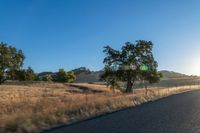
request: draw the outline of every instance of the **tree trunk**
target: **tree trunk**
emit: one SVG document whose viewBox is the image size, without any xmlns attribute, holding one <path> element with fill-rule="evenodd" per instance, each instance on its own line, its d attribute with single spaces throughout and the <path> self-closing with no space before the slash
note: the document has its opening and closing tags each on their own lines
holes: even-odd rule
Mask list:
<svg viewBox="0 0 200 133">
<path fill-rule="evenodd" d="M 6 81 L 6 79 L 4 79 L 0 78 L 0 85 Z"/>
<path fill-rule="evenodd" d="M 131 80 L 128 80 L 127 82 L 127 86 L 126 91 L 127 93 L 132 91 L 133 83 L 132 84 Z"/>
</svg>

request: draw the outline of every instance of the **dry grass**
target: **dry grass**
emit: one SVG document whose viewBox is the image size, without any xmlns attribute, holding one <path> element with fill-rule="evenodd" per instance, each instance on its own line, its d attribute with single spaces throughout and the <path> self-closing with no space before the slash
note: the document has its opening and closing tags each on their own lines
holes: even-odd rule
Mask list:
<svg viewBox="0 0 200 133">
<path fill-rule="evenodd" d="M 103 85 L 98 84 L 94 84 L 84 83 L 73 83 L 71 84 L 66 84 L 68 85 L 76 87 L 81 89 L 90 90 L 92 92 L 110 92 L 110 90 L 107 86 L 102 84 Z"/>
<path fill-rule="evenodd" d="M 108 90 L 105 85 L 78 84 L 75 85 L 86 87 L 89 89 L 101 90 L 101 93 L 71 93 L 70 86 L 61 84 L 45 84 L 41 85 L 30 86 L 8 85 L 4 85 L 0 86 L 0 133 L 31 133 L 38 132 L 44 129 L 54 126 L 54 125 L 65 124 L 73 122 L 91 117 L 101 114 L 115 111 L 121 109 L 138 105 L 142 103 L 160 98 L 169 95 L 191 90 L 194 90 L 198 88 L 198 86 L 191 86 L 168 88 L 162 88 L 156 89 L 150 88 L 146 96 L 144 89 L 137 89 L 134 93 L 130 94 L 113 93 L 112 91 Z"/>
</svg>

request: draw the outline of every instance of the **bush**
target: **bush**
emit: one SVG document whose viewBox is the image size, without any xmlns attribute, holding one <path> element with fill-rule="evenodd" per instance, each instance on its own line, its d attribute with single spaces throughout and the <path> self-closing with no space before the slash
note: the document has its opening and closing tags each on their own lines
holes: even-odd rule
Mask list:
<svg viewBox="0 0 200 133">
<path fill-rule="evenodd" d="M 52 80 L 52 76 L 48 74 L 42 77 L 42 81 L 44 81 L 51 82 Z"/>
<path fill-rule="evenodd" d="M 56 80 L 57 82 L 66 83 L 71 83 L 75 81 L 76 77 L 74 73 L 74 72 L 71 71 L 67 72 L 63 69 L 59 69 L 59 72 L 57 73 Z"/>
<path fill-rule="evenodd" d="M 18 76 L 16 76 L 18 80 L 23 81 L 32 81 L 36 80 L 37 76 L 34 72 L 34 70 L 30 67 L 27 68 L 29 69 L 25 69 L 17 71 L 16 74 Z"/>
</svg>

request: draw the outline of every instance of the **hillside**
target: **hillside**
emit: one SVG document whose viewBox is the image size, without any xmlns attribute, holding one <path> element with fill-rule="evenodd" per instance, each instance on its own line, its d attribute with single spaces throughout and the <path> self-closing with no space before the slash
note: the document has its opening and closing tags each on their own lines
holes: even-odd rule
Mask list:
<svg viewBox="0 0 200 133">
<path fill-rule="evenodd" d="M 84 67 L 80 67 L 82 68 L 78 68 L 73 70 L 75 74 L 77 77 L 76 83 L 77 82 L 99 82 L 100 80 L 100 75 L 104 72 L 102 71 L 91 71 L 88 69 Z M 192 77 L 187 75 L 171 71 L 163 70 L 158 72 L 162 73 L 163 77 L 162 79 L 167 79 L 182 78 L 192 78 Z"/>
<path fill-rule="evenodd" d="M 158 72 L 162 73 L 163 77 L 163 79 L 177 78 L 186 77 L 190 77 L 188 75 L 175 72 L 171 71 L 163 70 Z"/>
<path fill-rule="evenodd" d="M 82 83 L 85 82 L 98 82 L 100 81 L 100 77 L 103 72 L 104 71 L 91 71 L 87 68 L 83 67 L 82 67 L 72 70 L 74 72 L 76 76 L 76 82 Z"/>
<path fill-rule="evenodd" d="M 78 68 L 71 70 L 75 73 L 76 77 L 76 81 L 74 82 L 79 83 L 97 82 L 100 82 L 100 77 L 103 73 L 103 71 L 102 70 L 98 71 L 92 71 L 89 69 L 85 67 L 79 67 L 81 68 Z M 162 73 L 163 77 L 162 79 L 168 79 L 185 78 L 192 78 L 192 76 L 190 76 L 183 74 L 171 71 L 163 70 L 158 72 Z M 50 72 L 45 72 L 37 74 L 41 77 L 47 74 L 52 74 L 50 75 L 55 76 L 56 73 Z"/>
</svg>

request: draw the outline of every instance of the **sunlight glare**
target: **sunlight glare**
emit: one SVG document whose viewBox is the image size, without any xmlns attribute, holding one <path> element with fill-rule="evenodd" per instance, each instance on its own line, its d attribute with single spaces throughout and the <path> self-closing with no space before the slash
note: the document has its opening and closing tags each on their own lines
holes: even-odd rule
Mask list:
<svg viewBox="0 0 200 133">
<path fill-rule="evenodd" d="M 194 59 L 192 63 L 191 64 L 189 70 L 190 68 L 189 72 L 190 70 L 191 74 L 200 76 L 200 58 L 198 59 Z"/>
</svg>

